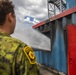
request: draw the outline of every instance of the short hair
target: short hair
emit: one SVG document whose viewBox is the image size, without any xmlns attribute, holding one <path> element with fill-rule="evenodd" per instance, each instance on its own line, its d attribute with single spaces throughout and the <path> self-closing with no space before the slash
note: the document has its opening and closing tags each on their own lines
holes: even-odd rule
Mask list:
<svg viewBox="0 0 76 75">
<path fill-rule="evenodd" d="M 0 25 L 3 25 L 5 23 L 6 15 L 10 13 L 15 14 L 14 11 L 14 4 L 13 6 L 12 1 L 6 0 L 0 0 Z"/>
</svg>

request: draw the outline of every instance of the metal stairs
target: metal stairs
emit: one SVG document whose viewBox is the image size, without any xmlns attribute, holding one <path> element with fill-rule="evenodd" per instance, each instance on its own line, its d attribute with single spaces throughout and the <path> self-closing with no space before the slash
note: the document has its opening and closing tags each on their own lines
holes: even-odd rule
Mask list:
<svg viewBox="0 0 76 75">
<path fill-rule="evenodd" d="M 53 11 L 55 12 L 53 13 L 56 13 L 56 8 L 54 7 L 57 7 L 61 13 L 62 12 L 66 9 L 66 1 L 64 0 L 48 0 L 48 15 L 50 11 L 50 9 Z M 53 7 L 53 9 L 51 8 Z M 52 4 L 52 5 L 51 6 L 51 4 Z M 55 6 L 53 6 L 53 5 L 54 5 Z M 50 5 L 50 8 L 49 7 Z M 55 15 L 56 14 L 54 14 L 54 15 Z"/>
</svg>

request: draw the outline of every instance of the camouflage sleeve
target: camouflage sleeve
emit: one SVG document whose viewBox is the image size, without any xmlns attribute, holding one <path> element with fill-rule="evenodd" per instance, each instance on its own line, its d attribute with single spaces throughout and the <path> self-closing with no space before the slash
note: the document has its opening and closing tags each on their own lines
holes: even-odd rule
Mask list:
<svg viewBox="0 0 76 75">
<path fill-rule="evenodd" d="M 34 55 L 32 50 L 30 50 L 32 49 L 27 46 L 23 48 L 19 46 L 17 50 L 16 49 L 15 62 L 15 75 L 39 75 L 39 71 L 38 67 L 36 63 L 36 59 Z"/>
</svg>

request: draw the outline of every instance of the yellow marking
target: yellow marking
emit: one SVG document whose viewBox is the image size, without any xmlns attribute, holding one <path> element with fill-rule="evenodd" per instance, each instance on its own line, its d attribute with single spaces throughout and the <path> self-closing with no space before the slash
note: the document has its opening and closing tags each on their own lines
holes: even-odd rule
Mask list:
<svg viewBox="0 0 76 75">
<path fill-rule="evenodd" d="M 25 48 L 24 46 L 24 50 L 23 48 L 25 54 L 27 57 L 31 65 L 32 64 L 36 64 L 36 58 L 33 51 L 31 47 L 27 46 Z"/>
</svg>

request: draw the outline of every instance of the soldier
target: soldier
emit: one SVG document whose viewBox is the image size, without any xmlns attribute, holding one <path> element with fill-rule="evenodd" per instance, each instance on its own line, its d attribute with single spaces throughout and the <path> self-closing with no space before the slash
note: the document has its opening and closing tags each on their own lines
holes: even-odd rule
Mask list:
<svg viewBox="0 0 76 75">
<path fill-rule="evenodd" d="M 38 67 L 36 63 L 36 56 L 35 58 L 34 53 L 32 49 L 24 43 L 17 39 L 11 37 L 10 34 L 12 34 L 14 31 L 15 26 L 16 22 L 16 19 L 14 9 L 14 4 L 13 6 L 12 1 L 6 0 L 0 0 L 0 75 L 39 75 L 39 71 Z"/>
</svg>

